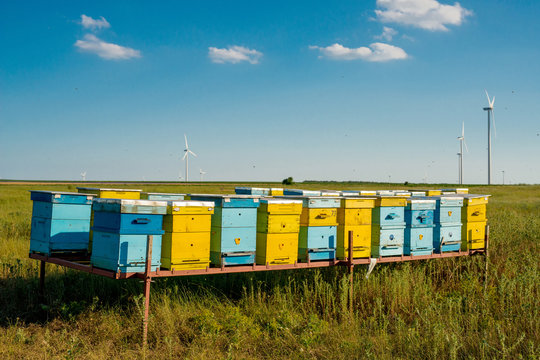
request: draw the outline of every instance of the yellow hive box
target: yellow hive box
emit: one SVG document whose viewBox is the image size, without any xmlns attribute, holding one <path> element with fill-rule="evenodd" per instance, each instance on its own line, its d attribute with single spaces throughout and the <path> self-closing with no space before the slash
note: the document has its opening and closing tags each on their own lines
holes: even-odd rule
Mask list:
<svg viewBox="0 0 540 360">
<path fill-rule="evenodd" d="M 161 260 L 161 267 L 171 270 L 194 269 L 204 269 L 210 264 L 210 232 L 192 233 L 174 233 L 166 232 L 162 237 Z"/>
<path fill-rule="evenodd" d="M 344 226 L 340 225 L 337 229 L 337 251 L 336 255 L 339 260 L 348 259 L 349 253 L 348 254 L 349 242 L 349 231 L 353 231 L 353 258 L 366 258 L 370 257 L 371 247 L 371 225 Z"/>
<path fill-rule="evenodd" d="M 284 214 L 282 215 L 298 214 L 298 215 L 302 213 L 302 200 L 272 199 L 261 199 L 259 209 L 258 207 L 258 212 L 273 214 Z"/>
<path fill-rule="evenodd" d="M 177 215 L 165 215 L 163 219 L 163 230 L 170 232 L 209 232 L 211 228 L 211 215 L 207 215 L 195 214 L 187 215 L 179 214 Z"/>
<path fill-rule="evenodd" d="M 486 204 L 480 204 L 478 205 L 471 205 L 463 207 L 461 217 L 463 223 L 468 222 L 486 222 Z"/>
<path fill-rule="evenodd" d="M 300 228 L 300 217 L 298 214 L 286 215 L 277 214 L 277 215 L 265 213 L 266 212 L 257 212 L 257 231 L 264 233 L 298 233 Z"/>
<path fill-rule="evenodd" d="M 375 198 L 358 198 L 352 197 L 350 198 L 342 198 L 341 201 L 340 207 L 350 209 L 355 208 L 370 209 L 374 207 L 375 205 Z"/>
<path fill-rule="evenodd" d="M 131 199 L 136 200 L 140 199 L 142 190 L 140 189 L 117 189 L 95 188 L 77 187 L 78 193 L 84 193 L 97 195 L 100 198 L 125 199 Z"/>
<path fill-rule="evenodd" d="M 339 208 L 337 214 L 337 220 L 339 225 L 346 225 L 350 226 L 359 225 L 371 225 L 372 210 L 371 208 L 367 209 L 356 208 L 350 209 L 345 209 Z"/>
<path fill-rule="evenodd" d="M 273 196 L 282 196 L 284 195 L 284 191 L 283 188 L 271 188 L 270 191 L 270 195 Z"/>
<path fill-rule="evenodd" d="M 256 249 L 256 263 L 261 265 L 294 264 L 298 258 L 298 233 L 280 233 L 270 234 L 257 232 Z"/>
<path fill-rule="evenodd" d="M 170 202 L 167 208 L 167 214 L 177 215 L 178 214 L 201 214 L 212 215 L 214 212 L 214 202 L 200 201 L 179 200 Z"/>
<path fill-rule="evenodd" d="M 301 226 L 337 226 L 337 209 L 331 208 L 303 208 L 301 213 L 300 222 Z"/>
<path fill-rule="evenodd" d="M 477 205 L 486 204 L 488 203 L 489 197 L 491 195 L 463 195 L 464 205 L 465 206 Z"/>
<path fill-rule="evenodd" d="M 442 190 L 438 189 L 415 189 L 409 191 L 422 191 L 426 193 L 426 196 L 439 196 L 442 194 Z"/>
<path fill-rule="evenodd" d="M 407 198 L 405 197 L 389 196 L 378 196 L 375 201 L 375 207 L 380 207 L 401 206 L 405 207 L 407 204 Z"/>
<path fill-rule="evenodd" d="M 483 249 L 485 245 L 485 237 L 486 221 L 482 222 L 469 222 L 462 225 L 462 250 L 467 251 L 465 250 Z"/>
</svg>

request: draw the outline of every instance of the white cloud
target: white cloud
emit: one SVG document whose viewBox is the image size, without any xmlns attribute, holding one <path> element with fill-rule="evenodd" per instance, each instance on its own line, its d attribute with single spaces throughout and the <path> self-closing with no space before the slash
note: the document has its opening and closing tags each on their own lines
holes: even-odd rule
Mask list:
<svg viewBox="0 0 540 360">
<path fill-rule="evenodd" d="M 103 28 L 109 28 L 110 26 L 109 22 L 102 16 L 98 19 L 94 19 L 90 17 L 83 14 L 81 16 L 81 24 L 84 28 L 89 29 L 94 31 Z"/>
<path fill-rule="evenodd" d="M 262 56 L 263 55 L 261 52 L 241 46 L 230 46 L 227 48 L 223 48 L 209 47 L 209 56 L 212 62 L 217 63 L 227 63 L 227 62 L 235 64 L 241 62 L 246 61 L 252 64 L 257 64 Z"/>
<path fill-rule="evenodd" d="M 468 15 L 472 15 L 472 11 L 465 9 L 457 2 L 452 5 L 442 4 L 435 0 L 377 0 L 377 5 L 379 9 L 375 10 L 377 17 L 381 22 L 388 23 L 394 23 L 413 26 L 432 31 L 448 31 L 447 25 L 460 25 Z"/>
<path fill-rule="evenodd" d="M 368 46 L 370 47 L 348 48 L 337 43 L 326 47 L 312 46 L 309 47 L 310 49 L 319 50 L 321 54 L 319 57 L 326 57 L 335 60 L 362 60 L 374 62 L 381 62 L 395 60 L 406 59 L 408 56 L 404 50 L 398 47 L 392 45 L 381 43 L 373 43 Z"/>
<path fill-rule="evenodd" d="M 382 34 L 374 37 L 374 38 L 383 40 L 390 41 L 392 40 L 393 36 L 397 35 L 398 33 L 395 29 L 388 27 L 385 26 L 384 25 Z"/>
<path fill-rule="evenodd" d="M 140 57 L 140 51 L 130 48 L 111 43 L 108 43 L 91 34 L 86 34 L 82 40 L 77 40 L 74 45 L 82 51 L 95 54 L 104 59 L 111 60 L 123 60 Z"/>
</svg>

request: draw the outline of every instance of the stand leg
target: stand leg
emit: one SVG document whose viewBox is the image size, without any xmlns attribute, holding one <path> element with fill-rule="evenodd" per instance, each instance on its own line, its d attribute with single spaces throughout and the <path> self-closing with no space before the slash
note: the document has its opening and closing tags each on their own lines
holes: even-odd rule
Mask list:
<svg viewBox="0 0 540 360">
<path fill-rule="evenodd" d="M 484 252 L 485 260 L 485 265 L 484 284 L 484 292 L 488 291 L 487 290 L 488 276 L 489 255 L 489 225 L 486 225 L 485 234 L 485 248 Z"/>
<path fill-rule="evenodd" d="M 353 311 L 353 272 L 354 268 L 353 259 L 353 231 L 349 231 L 348 234 L 348 262 L 349 280 L 350 284 L 349 289 L 349 310 L 352 315 Z"/>
<path fill-rule="evenodd" d="M 147 249 L 145 270 L 144 283 L 144 306 L 143 329 L 143 339 L 142 337 L 143 348 L 146 348 L 147 344 L 148 323 L 149 311 L 150 292 L 151 278 L 150 271 L 151 273 L 152 254 L 152 250 L 153 236 L 148 234 L 147 241 Z"/>
<path fill-rule="evenodd" d="M 39 300 L 43 302 L 45 298 L 44 288 L 45 284 L 45 265 L 46 265 L 45 261 L 41 260 L 40 263 L 40 272 L 39 287 L 39 291 L 38 296 L 39 294 Z"/>
</svg>

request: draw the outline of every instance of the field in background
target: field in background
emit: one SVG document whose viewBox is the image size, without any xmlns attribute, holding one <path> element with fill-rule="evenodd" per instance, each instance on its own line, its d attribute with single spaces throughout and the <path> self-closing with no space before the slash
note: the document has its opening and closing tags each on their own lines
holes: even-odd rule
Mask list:
<svg viewBox="0 0 540 360">
<path fill-rule="evenodd" d="M 78 185 L 13 185 L 0 183 L 0 358 L 72 359 L 141 358 L 169 359 L 276 358 L 315 359 L 395 358 L 458 359 L 536 359 L 540 357 L 540 186 L 470 186 L 471 192 L 493 194 L 487 209 L 491 227 L 490 262 L 487 293 L 482 285 L 484 261 L 482 256 L 381 265 L 365 280 L 365 267 L 355 267 L 354 314 L 347 310 L 348 282 L 344 268 L 298 270 L 161 279 L 152 284 L 149 349 L 144 352 L 140 347 L 141 319 L 141 283 L 137 280 L 110 280 L 47 264 L 46 302 L 38 302 L 38 262 L 28 258 L 31 206 L 28 189 L 75 191 Z M 160 185 L 131 184 L 124 186 L 159 192 L 234 193 L 234 183 L 203 183 L 190 185 Z M 334 183 L 302 183 L 295 187 L 310 189 L 361 189 L 414 188 L 402 185 Z"/>
</svg>

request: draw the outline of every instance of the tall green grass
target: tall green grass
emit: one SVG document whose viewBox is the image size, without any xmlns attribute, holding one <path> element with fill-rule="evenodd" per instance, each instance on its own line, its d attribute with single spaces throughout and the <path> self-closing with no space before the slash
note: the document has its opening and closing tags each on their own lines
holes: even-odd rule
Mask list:
<svg viewBox="0 0 540 360">
<path fill-rule="evenodd" d="M 473 192 L 494 194 L 488 207 L 488 216 L 491 227 L 491 244 L 487 290 L 484 291 L 484 257 L 480 256 L 378 265 L 367 280 L 364 267 L 355 267 L 353 313 L 348 310 L 348 278 L 345 268 L 313 269 L 159 279 L 152 286 L 148 350 L 140 349 L 142 308 L 141 283 L 137 280 L 111 280 L 47 264 L 46 299 L 42 302 L 38 297 L 38 262 L 28 258 L 31 211 L 28 189 L 74 190 L 74 185 L 24 186 L 1 184 L 0 189 L 0 358 L 102 359 L 106 358 L 205 359 L 257 359 L 261 358 L 324 359 L 378 358 L 383 359 L 421 358 L 426 359 L 537 359 L 540 355 L 539 257 L 540 225 L 540 186 L 476 187 Z M 233 192 L 234 184 L 213 184 L 198 186 L 143 186 L 145 190 L 169 192 Z M 355 188 L 353 184 L 328 183 L 303 185 L 307 188 Z"/>
</svg>

